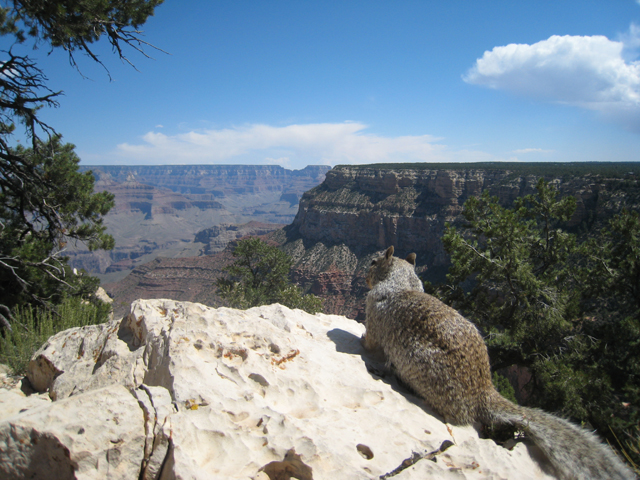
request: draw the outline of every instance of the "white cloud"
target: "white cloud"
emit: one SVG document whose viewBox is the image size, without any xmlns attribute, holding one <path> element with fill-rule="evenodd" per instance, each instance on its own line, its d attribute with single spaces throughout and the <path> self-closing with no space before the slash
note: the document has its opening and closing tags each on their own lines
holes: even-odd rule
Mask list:
<svg viewBox="0 0 640 480">
<path fill-rule="evenodd" d="M 621 36 L 621 41 L 613 41 L 603 36 L 554 36 L 534 44 L 512 44 L 496 47 L 486 52 L 463 77 L 464 81 L 539 99 L 572 105 L 597 111 L 631 129 L 640 133 L 640 62 L 628 59 L 628 53 L 639 45 L 640 29 L 632 24 L 628 34 Z"/>
<path fill-rule="evenodd" d="M 623 50 L 622 54 L 625 59 L 630 62 L 637 58 L 640 51 L 640 27 L 633 23 L 630 26 L 629 31 L 623 33 L 618 36 L 618 41 L 623 44 Z"/>
<path fill-rule="evenodd" d="M 539 148 L 526 148 L 524 149 L 519 149 L 511 151 L 510 153 L 517 154 L 539 153 L 545 154 L 554 152 L 554 150 L 547 150 Z"/>
<path fill-rule="evenodd" d="M 444 145 L 437 143 L 439 139 L 428 135 L 389 137 L 365 133 L 367 125 L 355 122 L 344 123 L 296 124 L 280 127 L 258 124 L 215 130 L 191 131 L 187 133 L 172 135 L 150 131 L 142 137 L 144 143 L 134 145 L 126 143 L 118 145 L 117 154 L 121 160 L 126 159 L 127 163 L 167 164 L 210 163 L 280 164 L 299 169 L 310 164 L 322 164 L 335 165 L 340 163 L 355 164 L 393 162 L 487 161 L 497 159 L 483 152 L 467 151 L 451 151 Z"/>
</svg>

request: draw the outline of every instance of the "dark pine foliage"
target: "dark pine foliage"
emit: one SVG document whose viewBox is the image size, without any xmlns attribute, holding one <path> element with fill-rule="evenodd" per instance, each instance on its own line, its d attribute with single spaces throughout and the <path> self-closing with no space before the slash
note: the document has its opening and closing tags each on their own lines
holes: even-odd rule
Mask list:
<svg viewBox="0 0 640 480">
<path fill-rule="evenodd" d="M 239 241 L 232 254 L 236 259 L 233 264 L 225 268 L 229 278 L 219 278 L 216 282 L 218 293 L 232 307 L 245 309 L 256 306 L 279 303 L 290 308 L 297 308 L 313 314 L 321 311 L 322 305 L 321 299 L 311 294 L 303 295 L 300 288 L 292 284 L 289 278 L 289 274 L 292 266 L 292 258 L 276 247 L 267 243 L 256 237 L 251 237 Z"/>
<path fill-rule="evenodd" d="M 475 322 L 484 334 L 494 371 L 508 366 L 526 370 L 533 376 L 527 387 L 527 403 L 560 413 L 594 428 L 614 445 L 621 446 L 636 464 L 640 463 L 640 279 L 640 217 L 637 212 L 623 210 L 609 221 L 609 226 L 582 243 L 564 227 L 576 207 L 573 197 L 558 198 L 557 189 L 540 179 L 536 194 L 517 199 L 511 208 L 500 207 L 497 200 L 486 193 L 465 203 L 464 212 L 466 224 L 458 229 L 448 226 L 443 241 L 452 261 L 446 284 L 428 288 Z"/>
<path fill-rule="evenodd" d="M 64 144 L 55 129 L 41 120 L 39 111 L 46 107 L 57 107 L 60 93 L 49 88 L 45 74 L 29 56 L 16 54 L 17 46 L 31 38 L 35 46 L 48 45 L 51 49 L 62 48 L 68 53 L 71 64 L 77 67 L 74 55 L 79 52 L 100 63 L 91 46 L 101 38 L 106 38 L 119 58 L 128 61 L 122 48 L 129 47 L 145 55 L 139 29 L 162 0 L 11 0 L 0 5 L 0 35 L 13 41 L 13 47 L 0 51 L 0 333 L 4 335 L 11 330 L 12 311 L 16 306 L 27 304 L 38 308 L 53 309 L 68 296 L 86 297 L 95 292 L 98 282 L 89 276 L 71 274 L 64 253 L 68 242 L 84 242 L 90 249 L 113 248 L 113 239 L 106 233 L 101 219 L 113 205 L 113 197 L 107 193 L 93 193 L 94 179 L 90 172 L 82 173 L 78 171 L 79 160 L 70 144 Z"/>
</svg>

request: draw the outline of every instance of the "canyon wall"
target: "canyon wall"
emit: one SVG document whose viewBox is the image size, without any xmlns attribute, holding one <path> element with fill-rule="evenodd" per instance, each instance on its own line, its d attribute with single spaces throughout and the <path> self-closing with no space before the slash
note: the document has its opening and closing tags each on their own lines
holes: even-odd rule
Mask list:
<svg viewBox="0 0 640 480">
<path fill-rule="evenodd" d="M 204 244 L 205 246 L 203 251 L 204 255 L 210 255 L 217 252 L 223 251 L 229 243 L 246 236 L 261 236 L 286 226 L 282 224 L 265 223 L 252 221 L 245 224 L 238 225 L 230 224 L 221 224 L 203 230 L 197 233 L 194 238 L 194 242 Z"/>
<path fill-rule="evenodd" d="M 522 195 L 534 193 L 538 178 L 544 177 L 558 187 L 561 195 L 573 195 L 577 201 L 577 209 L 566 228 L 581 234 L 604 226 L 607 219 L 624 207 L 640 209 L 640 163 L 625 164 L 620 168 L 586 164 L 552 164 L 436 165 L 432 164 L 349 166 L 338 166 L 327 172 L 325 181 L 303 194 L 293 224 L 262 236 L 279 245 L 294 259 L 293 281 L 323 299 L 325 313 L 341 314 L 359 320 L 364 320 L 364 300 L 367 290 L 363 278 L 372 258 L 393 244 L 399 257 L 416 252 L 418 271 L 424 279 L 435 282 L 444 280 L 450 262 L 441 241 L 447 222 L 457 226 L 464 220 L 461 214 L 465 200 L 487 190 L 506 206 Z M 135 270 L 126 280 L 104 286 L 112 294 L 125 296 L 125 304 L 136 298 L 155 298 L 160 294 L 179 300 L 194 300 L 216 305 L 213 280 L 231 258 L 228 250 L 213 255 L 194 258 L 160 259 Z M 219 229 L 204 231 L 199 237 L 215 238 Z M 206 286 L 200 277 L 203 268 L 207 269 Z M 230 230 L 223 235 L 238 235 Z"/>
<path fill-rule="evenodd" d="M 442 281 L 450 262 L 441 241 L 447 222 L 456 225 L 463 221 L 461 214 L 465 200 L 487 190 L 506 206 L 521 196 L 534 193 L 537 180 L 542 176 L 556 185 L 562 195 L 574 195 L 577 201 L 577 209 L 567 228 L 576 230 L 596 228 L 624 205 L 638 207 L 638 175 L 626 174 L 611 176 L 583 172 L 579 175 L 568 174 L 564 165 L 548 164 L 545 175 L 526 173 L 526 168 L 512 169 L 500 167 L 478 169 L 469 164 L 450 169 L 418 164 L 412 167 L 376 166 L 338 166 L 328 172 L 325 181 L 302 196 L 298 213 L 292 225 L 271 235 L 296 261 L 292 278 L 307 290 L 324 298 L 326 312 L 342 314 L 352 318 L 363 319 L 364 297 L 367 291 L 363 278 L 372 258 L 392 244 L 400 257 L 415 251 L 418 256 L 417 265 L 422 277 L 430 281 Z"/>
<path fill-rule="evenodd" d="M 330 166 L 312 165 L 300 170 L 289 170 L 277 165 L 175 165 L 153 166 L 129 166 L 111 165 L 109 166 L 82 166 L 81 170 L 92 170 L 98 182 L 108 180 L 118 183 L 134 180 L 141 183 L 187 195 L 213 195 L 218 198 L 240 195 L 262 194 L 266 192 L 273 192 L 279 196 L 288 195 L 287 201 L 291 200 L 291 195 L 300 195 L 310 188 L 320 183 Z"/>
</svg>

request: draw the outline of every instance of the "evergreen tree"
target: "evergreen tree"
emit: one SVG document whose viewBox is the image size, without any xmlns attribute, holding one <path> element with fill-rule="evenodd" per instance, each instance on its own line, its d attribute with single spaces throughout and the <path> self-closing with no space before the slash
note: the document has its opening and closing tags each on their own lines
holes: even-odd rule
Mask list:
<svg viewBox="0 0 640 480">
<path fill-rule="evenodd" d="M 591 366 L 593 380 L 588 384 L 582 386 L 581 394 L 589 404 L 590 422 L 597 427 L 609 426 L 637 464 L 640 465 L 640 214 L 636 211 L 624 210 L 613 218 L 599 236 L 586 242 L 582 252 L 586 259 L 582 281 L 583 288 L 584 333 L 590 339 L 587 357 L 581 364 Z"/>
<path fill-rule="evenodd" d="M 292 266 L 292 258 L 276 247 L 268 244 L 257 237 L 252 237 L 238 242 L 232 253 L 235 259 L 234 263 L 224 268 L 231 278 L 219 278 L 216 282 L 218 293 L 231 307 L 244 309 L 256 306 L 279 303 L 290 308 L 298 308 L 313 314 L 321 311 L 322 304 L 319 298 L 311 294 L 303 295 L 300 288 L 292 284 L 289 278 L 289 273 Z"/>
<path fill-rule="evenodd" d="M 71 275 L 63 252 L 68 241 L 82 241 L 92 249 L 113 247 L 113 239 L 105 233 L 101 218 L 113 206 L 113 197 L 105 193 L 93 194 L 93 177 L 90 173 L 80 174 L 72 145 L 62 143 L 55 129 L 41 120 L 38 114 L 42 108 L 59 106 L 57 99 L 61 92 L 55 92 L 48 87 L 46 76 L 30 57 L 14 53 L 16 45 L 32 39 L 35 45 L 44 44 L 67 51 L 71 64 L 77 67 L 74 54 L 81 52 L 101 64 L 92 49 L 92 44 L 105 36 L 121 60 L 128 61 L 123 48 L 128 46 L 144 54 L 142 47 L 148 44 L 141 39 L 139 28 L 163 0 L 11 0 L 0 6 L 0 35 L 13 38 L 14 47 L 0 51 L 0 331 L 11 330 L 12 308 L 23 303 L 49 308 L 60 302 L 66 295 L 83 295 L 97 289 L 97 280 L 84 276 Z M 22 139 L 27 140 L 29 147 L 16 146 Z M 22 132 L 15 131 L 18 124 L 24 128 Z"/>
<path fill-rule="evenodd" d="M 561 413 L 595 428 L 613 444 L 624 447 L 629 459 L 638 464 L 640 459 L 640 217 L 637 212 L 623 211 L 612 219 L 606 229 L 579 245 L 575 237 L 561 228 L 574 212 L 576 202 L 571 196 L 559 199 L 557 189 L 540 179 L 536 194 L 517 199 L 512 208 L 505 208 L 485 192 L 480 198 L 469 199 L 465 204 L 463 213 L 467 223 L 458 229 L 448 226 L 443 241 L 452 261 L 446 285 L 429 289 L 474 321 L 484 334 L 494 370 L 514 365 L 528 369 L 533 377 L 528 386 L 528 404 Z"/>
<path fill-rule="evenodd" d="M 102 216 L 106 214 L 113 205 L 113 196 L 107 192 L 93 193 L 94 178 L 90 171 L 80 175 L 77 171 L 79 159 L 75 154 L 73 145 L 61 143 L 59 136 L 55 136 L 45 143 L 38 143 L 38 150 L 28 149 L 20 146 L 11 152 L 29 167 L 28 185 L 18 183 L 15 177 L 0 177 L 0 284 L 0 300 L 6 317 L 15 305 L 27 303 L 39 306 L 52 306 L 58 304 L 68 295 L 86 295 L 94 293 L 98 285 L 98 280 L 86 275 L 73 275 L 63 254 L 68 242 L 83 241 L 91 249 L 113 249 L 113 238 L 105 232 Z"/>
<path fill-rule="evenodd" d="M 486 192 L 479 198 L 471 198 L 465 203 L 463 215 L 467 222 L 462 233 L 448 225 L 442 241 L 453 262 L 448 274 L 449 288 L 443 296 L 457 308 L 467 313 L 484 332 L 494 368 L 498 369 L 515 364 L 531 368 L 543 356 L 553 355 L 561 348 L 563 339 L 575 329 L 571 319 L 577 316 L 578 299 L 570 260 L 577 250 L 575 237 L 563 231 L 558 225 L 570 218 L 575 209 L 575 199 L 567 197 L 557 201 L 557 190 L 541 179 L 537 185 L 537 194 L 517 199 L 512 209 L 499 206 L 497 197 L 492 197 Z"/>
</svg>

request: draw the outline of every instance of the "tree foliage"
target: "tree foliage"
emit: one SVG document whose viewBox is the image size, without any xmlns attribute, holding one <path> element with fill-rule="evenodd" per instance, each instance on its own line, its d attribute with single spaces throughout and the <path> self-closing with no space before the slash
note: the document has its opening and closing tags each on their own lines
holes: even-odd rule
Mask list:
<svg viewBox="0 0 640 480">
<path fill-rule="evenodd" d="M 297 308 L 313 314 L 321 311 L 322 306 L 321 299 L 311 294 L 303 295 L 300 288 L 292 284 L 289 278 L 289 274 L 292 266 L 292 258 L 276 247 L 268 244 L 257 237 L 252 237 L 247 239 L 240 240 L 232 253 L 235 259 L 234 263 L 224 268 L 230 278 L 220 278 L 215 282 L 218 289 L 218 294 L 233 307 L 244 309 L 256 306 L 279 303 L 290 308 Z"/>
<path fill-rule="evenodd" d="M 452 287 L 447 293 L 447 299 L 459 309 L 472 313 L 475 322 L 483 329 L 495 369 L 515 364 L 530 366 L 542 355 L 553 355 L 560 347 L 559 342 L 574 328 L 571 319 L 575 317 L 578 300 L 572 286 L 574 282 L 570 259 L 574 254 L 576 246 L 575 237 L 561 230 L 558 224 L 569 219 L 575 209 L 575 199 L 568 197 L 558 201 L 553 187 L 542 180 L 537 184 L 537 194 L 517 199 L 511 209 L 499 205 L 497 197 L 492 197 L 486 192 L 479 198 L 471 198 L 465 203 L 463 215 L 467 222 L 462 233 L 449 226 L 443 238 L 444 247 L 452 256 L 452 265 L 447 276 Z M 468 283 L 474 286 L 467 290 Z"/>
<path fill-rule="evenodd" d="M 18 42 L 24 42 L 27 36 L 48 44 L 52 48 L 60 47 L 69 53 L 70 63 L 78 67 L 73 54 L 78 51 L 85 53 L 95 61 L 101 64 L 91 45 L 105 35 L 113 49 L 122 60 L 129 62 L 122 48 L 127 46 L 147 56 L 142 47 L 146 45 L 155 48 L 142 39 L 139 27 L 144 24 L 149 16 L 153 15 L 154 9 L 164 0 L 11 0 L 8 7 L 2 7 L 4 32 L 14 34 Z"/>
<path fill-rule="evenodd" d="M 32 38 L 35 47 L 43 44 L 68 51 L 70 63 L 77 68 L 75 54 L 79 52 L 102 64 L 92 49 L 95 42 L 105 36 L 120 59 L 128 62 L 123 47 L 130 47 L 144 54 L 142 47 L 146 45 L 138 29 L 162 0 L 11 0 L 0 4 L 0 35 L 13 38 L 13 46 L 7 50 L 0 50 L 0 331 L 10 330 L 11 310 L 14 306 L 29 303 L 48 308 L 60 303 L 66 295 L 83 295 L 95 291 L 98 281 L 87 276 L 72 275 L 63 254 L 66 243 L 79 241 L 87 244 L 90 249 L 113 247 L 113 239 L 106 234 L 101 218 L 113 206 L 113 197 L 106 193 L 93 194 L 93 175 L 89 172 L 82 174 L 78 172 L 78 159 L 71 144 L 63 144 L 55 129 L 41 120 L 39 113 L 44 107 L 57 107 L 60 93 L 49 88 L 45 74 L 29 56 L 15 53 L 18 45 Z M 28 148 L 18 144 L 26 139 Z"/>
<path fill-rule="evenodd" d="M 106 192 L 93 193 L 94 180 L 91 172 L 81 174 L 77 172 L 79 159 L 74 153 L 72 144 L 62 144 L 59 136 L 54 136 L 48 142 L 38 145 L 38 151 L 20 146 L 13 151 L 30 170 L 27 185 L 17 182 L 15 177 L 0 177 L 0 302 L 9 309 L 19 304 L 26 303 L 48 306 L 59 304 L 65 295 L 86 295 L 94 292 L 98 284 L 97 279 L 84 275 L 73 275 L 63 255 L 67 242 L 83 241 L 91 250 L 113 248 L 113 238 L 106 233 L 102 218 L 113 205 L 113 195 Z"/>
<path fill-rule="evenodd" d="M 528 386 L 528 403 L 562 413 L 597 428 L 600 434 L 621 442 L 636 463 L 640 460 L 640 296 L 640 218 L 637 212 L 623 211 L 610 220 L 608 227 L 582 243 L 562 228 L 576 208 L 573 197 L 558 198 L 557 190 L 542 179 L 537 185 L 537 193 L 516 200 L 511 208 L 505 208 L 486 193 L 465 203 L 463 215 L 467 223 L 457 229 L 448 225 L 442 242 L 452 259 L 447 284 L 432 290 L 444 300 L 460 310 L 476 323 L 484 334 L 494 370 L 514 365 L 529 370 L 533 378 Z"/>
<path fill-rule="evenodd" d="M 589 385 L 583 385 L 581 394 L 590 399 L 598 407 L 589 409 L 595 425 L 610 425 L 631 452 L 636 464 L 640 466 L 640 214 L 636 211 L 624 210 L 613 218 L 597 238 L 586 241 L 581 252 L 586 259 L 582 280 L 583 290 L 584 331 L 589 339 L 598 339 L 590 342 L 589 356 L 583 363 L 592 367 L 593 384 L 599 385 L 599 389 L 591 389 Z"/>
<path fill-rule="evenodd" d="M 582 253 L 588 260 L 588 267 L 591 274 L 585 277 L 586 296 L 588 300 L 587 309 L 598 313 L 602 318 L 623 317 L 633 317 L 637 319 L 640 314 L 640 214 L 636 211 L 631 211 L 624 209 L 621 213 L 615 216 L 597 239 L 589 239 L 582 248 Z"/>
</svg>

